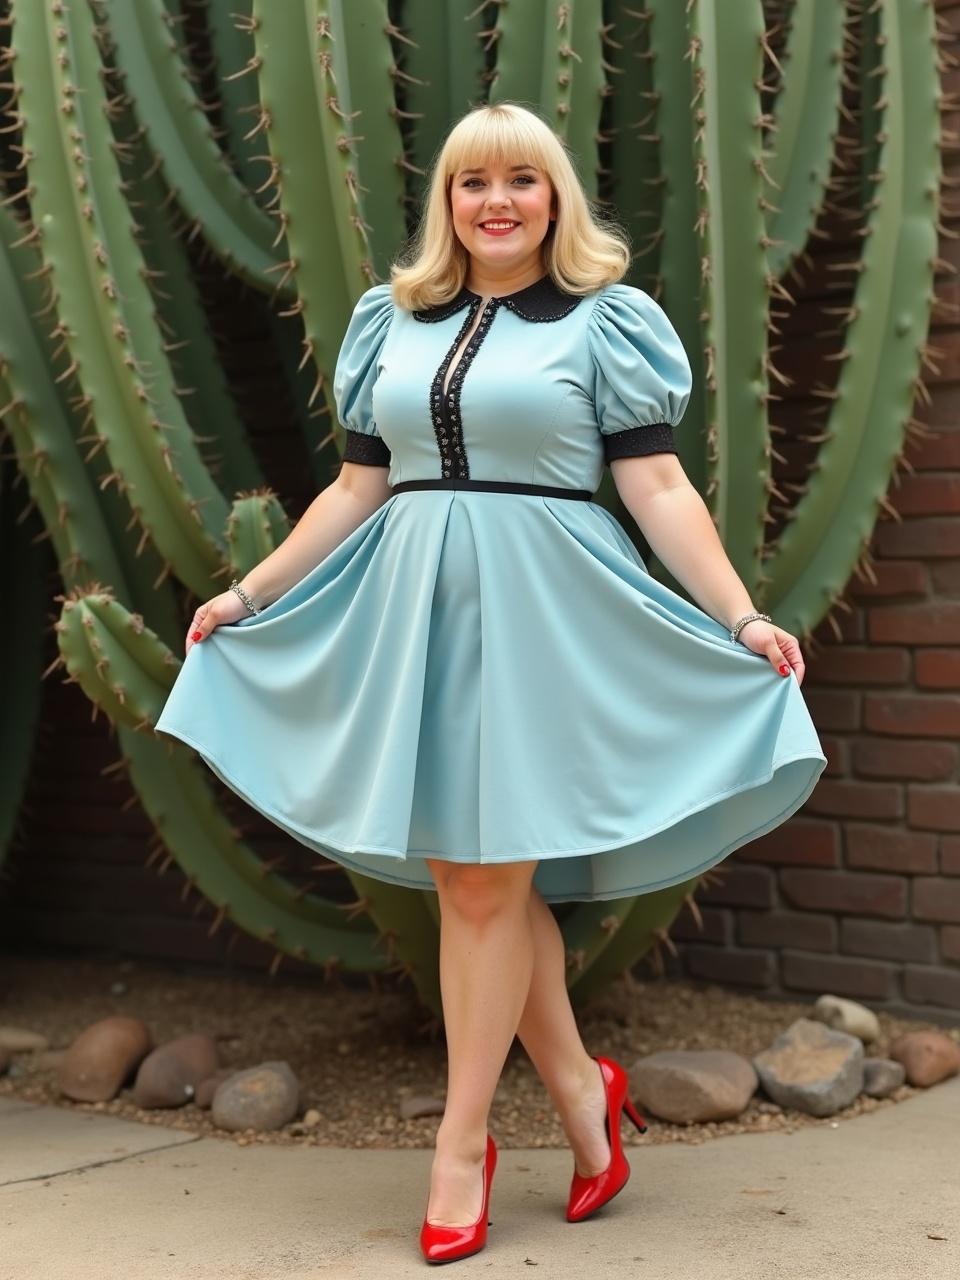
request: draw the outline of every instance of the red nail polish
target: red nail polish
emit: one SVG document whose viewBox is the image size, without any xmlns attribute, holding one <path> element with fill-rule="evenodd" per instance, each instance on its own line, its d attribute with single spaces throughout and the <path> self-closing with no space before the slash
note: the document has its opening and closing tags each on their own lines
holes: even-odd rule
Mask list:
<svg viewBox="0 0 960 1280">
<path fill-rule="evenodd" d="M 785 676 L 789 674 L 790 669 L 787 664 L 781 664 L 778 669 L 780 674 Z"/>
<path fill-rule="evenodd" d="M 202 632 L 198 631 L 194 631 L 191 636 L 191 640 L 195 642 L 199 642 L 202 638 Z"/>
</svg>

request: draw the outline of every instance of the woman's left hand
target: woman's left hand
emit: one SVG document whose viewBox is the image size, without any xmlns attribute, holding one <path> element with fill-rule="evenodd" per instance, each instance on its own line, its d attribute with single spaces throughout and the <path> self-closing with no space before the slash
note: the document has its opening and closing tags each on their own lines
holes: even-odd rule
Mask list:
<svg viewBox="0 0 960 1280">
<path fill-rule="evenodd" d="M 798 684 L 802 683 L 805 667 L 798 640 L 784 629 L 760 619 L 755 619 L 742 627 L 739 633 L 739 641 L 752 651 L 768 658 L 775 670 L 784 676 L 789 676 L 791 669 L 796 673 Z"/>
</svg>

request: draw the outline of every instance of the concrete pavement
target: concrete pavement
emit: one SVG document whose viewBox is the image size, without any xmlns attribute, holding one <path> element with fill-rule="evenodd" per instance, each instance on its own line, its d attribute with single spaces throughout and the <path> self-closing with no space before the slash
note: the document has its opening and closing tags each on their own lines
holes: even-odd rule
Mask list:
<svg viewBox="0 0 960 1280">
<path fill-rule="evenodd" d="M 905 1102 L 831 1127 L 804 1127 L 791 1134 L 737 1135 L 703 1143 L 629 1147 L 632 1176 L 626 1188 L 591 1220 L 568 1225 L 562 1215 L 573 1162 L 567 1150 L 501 1150 L 492 1189 L 488 1245 L 480 1253 L 449 1265 L 457 1276 L 515 1277 L 522 1267 L 535 1267 L 541 1280 L 582 1280 L 616 1276 L 682 1280 L 953 1280 L 960 1275 L 960 1076 Z M 291 1280 L 422 1277 L 433 1270 L 420 1256 L 417 1237 L 426 1201 L 431 1154 L 428 1150 L 369 1150 L 236 1144 L 87 1112 L 0 1099 L 0 1280 Z"/>
</svg>

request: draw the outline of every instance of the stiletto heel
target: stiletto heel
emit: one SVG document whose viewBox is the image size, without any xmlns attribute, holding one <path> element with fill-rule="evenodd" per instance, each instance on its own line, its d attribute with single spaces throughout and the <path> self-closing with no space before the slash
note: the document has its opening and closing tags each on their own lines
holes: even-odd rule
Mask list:
<svg viewBox="0 0 960 1280">
<path fill-rule="evenodd" d="M 611 1151 L 611 1159 L 606 1169 L 591 1177 L 580 1175 L 575 1169 L 571 1184 L 565 1219 L 571 1222 L 582 1221 L 614 1197 L 626 1184 L 630 1175 L 630 1166 L 623 1152 L 620 1134 L 620 1118 L 624 1109 L 640 1133 L 646 1132 L 646 1123 L 627 1095 L 628 1080 L 625 1070 L 614 1060 L 601 1056 L 593 1056 L 600 1067 L 607 1101 L 606 1130 Z"/>
<path fill-rule="evenodd" d="M 490 1190 L 497 1159 L 497 1150 L 493 1138 L 488 1134 L 483 1173 L 483 1195 L 480 1213 L 475 1223 L 460 1226 L 429 1223 L 425 1214 L 420 1234 L 420 1243 L 424 1258 L 431 1263 L 441 1263 L 455 1260 L 480 1251 L 486 1244 L 487 1228 L 490 1223 L 488 1215 Z"/>
</svg>

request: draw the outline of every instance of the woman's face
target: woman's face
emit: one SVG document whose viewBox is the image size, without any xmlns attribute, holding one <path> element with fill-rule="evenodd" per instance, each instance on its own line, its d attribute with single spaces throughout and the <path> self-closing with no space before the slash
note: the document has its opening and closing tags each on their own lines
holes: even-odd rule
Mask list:
<svg viewBox="0 0 960 1280">
<path fill-rule="evenodd" d="M 546 174 L 531 165 L 504 168 L 482 167 L 462 170 L 453 176 L 450 192 L 451 208 L 456 235 L 479 264 L 496 272 L 513 272 L 541 259 L 540 247 L 548 229 L 552 211 L 552 187 Z M 510 229 L 485 229 L 485 224 L 511 223 Z"/>
</svg>

